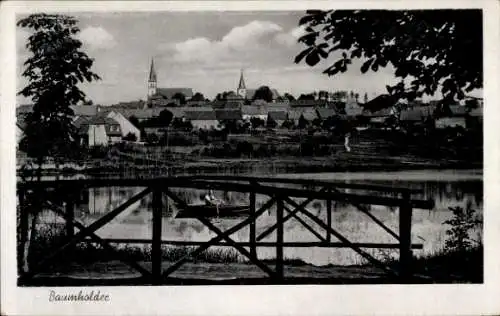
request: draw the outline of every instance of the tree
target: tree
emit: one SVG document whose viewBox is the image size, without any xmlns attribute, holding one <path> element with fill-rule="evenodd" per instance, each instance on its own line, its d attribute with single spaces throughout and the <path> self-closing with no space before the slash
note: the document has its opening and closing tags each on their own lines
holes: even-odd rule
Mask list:
<svg viewBox="0 0 500 316">
<path fill-rule="evenodd" d="M 365 91 L 364 98 L 364 103 L 367 103 L 368 101 L 368 95 Z"/>
<path fill-rule="evenodd" d="M 70 16 L 40 13 L 31 15 L 18 21 L 17 26 L 35 31 L 27 39 L 26 48 L 32 53 L 24 63 L 25 68 L 22 75 L 28 79 L 28 84 L 18 93 L 34 102 L 33 111 L 26 116 L 26 128 L 20 146 L 30 157 L 36 157 L 40 167 L 47 156 L 69 157 L 78 147 L 76 130 L 72 124 L 73 112 L 69 106 L 85 101 L 85 95 L 78 87 L 79 83 L 95 81 L 101 79 L 98 75 L 92 72 L 93 59 L 89 58 L 86 53 L 81 50 L 82 42 L 75 37 L 81 31 L 77 26 L 77 20 Z"/>
<path fill-rule="evenodd" d="M 266 127 L 269 128 L 276 128 L 278 124 L 277 123 L 272 117 L 268 117 L 266 124 Z"/>
<path fill-rule="evenodd" d="M 301 113 L 301 117 L 300 115 L 298 122 L 298 127 L 299 129 L 303 129 L 307 128 L 308 122 Z"/>
<path fill-rule="evenodd" d="M 264 100 L 267 102 L 272 102 L 273 100 L 273 93 L 269 87 L 267 86 L 261 86 L 256 90 L 254 95 L 253 98 L 255 100 Z"/>
<path fill-rule="evenodd" d="M 259 127 L 261 127 L 265 125 L 265 121 L 260 118 L 256 117 L 251 117 L 250 120 L 251 125 L 253 129 L 255 129 Z"/>
<path fill-rule="evenodd" d="M 326 100 L 328 99 L 328 95 L 329 95 L 328 91 L 322 90 L 321 89 L 318 93 L 318 98 L 321 100 Z"/>
<path fill-rule="evenodd" d="M 160 112 L 158 118 L 158 123 L 163 127 L 168 127 L 172 121 L 173 117 L 173 113 L 166 109 Z"/>
<path fill-rule="evenodd" d="M 295 98 L 292 94 L 288 93 L 284 93 L 284 97 L 288 99 L 290 101 L 295 101 Z"/>
<path fill-rule="evenodd" d="M 315 100 L 315 98 L 313 94 L 301 94 L 298 99 L 299 100 Z"/>
<path fill-rule="evenodd" d="M 191 99 L 193 101 L 204 101 L 205 99 L 204 95 L 202 93 L 198 92 L 196 93 L 195 93 Z"/>
<path fill-rule="evenodd" d="M 172 97 L 172 99 L 174 99 L 178 100 L 181 105 L 187 104 L 186 103 L 186 97 L 183 93 L 179 92 L 175 93 Z"/>
<path fill-rule="evenodd" d="M 284 128 L 289 129 L 293 129 L 295 126 L 294 121 L 289 119 L 288 119 L 283 122 L 281 127 Z"/>
<path fill-rule="evenodd" d="M 466 93 L 483 87 L 482 26 L 482 10 L 467 10 L 423 10 L 401 11 L 366 10 L 340 10 L 322 11 L 316 10 L 308 11 L 298 24 L 305 27 L 307 33 L 298 40 L 308 47 L 296 56 L 295 62 L 300 63 L 303 59 L 310 66 L 315 66 L 321 60 L 333 55 L 337 59 L 323 72 L 330 76 L 346 72 L 352 60 L 362 59 L 361 72 L 374 71 L 392 64 L 395 70 L 395 76 L 401 80 L 393 86 L 386 86 L 388 93 L 400 99 L 413 100 L 424 95 L 432 95 L 439 90 L 443 96 L 444 105 L 464 98 Z"/>
<path fill-rule="evenodd" d="M 127 135 L 122 138 L 127 141 L 135 142 L 137 139 L 136 135 L 132 133 L 128 133 Z"/>
<path fill-rule="evenodd" d="M 141 127 L 141 125 L 137 117 L 133 115 L 128 118 L 128 119 L 130 122 L 131 123 L 136 127 L 140 129 Z"/>
</svg>

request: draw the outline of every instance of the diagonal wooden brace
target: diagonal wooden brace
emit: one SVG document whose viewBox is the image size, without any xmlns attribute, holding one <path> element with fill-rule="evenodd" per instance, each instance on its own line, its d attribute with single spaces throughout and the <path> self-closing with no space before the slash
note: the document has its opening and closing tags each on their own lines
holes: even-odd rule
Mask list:
<svg viewBox="0 0 500 316">
<path fill-rule="evenodd" d="M 152 275 L 151 273 L 136 262 L 126 257 L 128 256 L 123 255 L 119 252 L 107 242 L 94 233 L 88 235 L 93 241 L 98 243 L 104 247 L 107 251 L 115 253 L 121 261 L 140 272 L 143 276 L 147 277 L 151 277 Z M 59 215 L 64 218 L 66 214 L 58 207 L 49 202 L 46 202 L 46 205 L 53 211 Z M 72 223 L 75 227 L 81 231 L 87 227 L 73 218 Z"/>
<path fill-rule="evenodd" d="M 274 225 L 270 227 L 263 232 L 257 237 L 257 241 L 260 241 L 266 237 L 270 234 L 275 230 L 276 230 L 278 226 L 279 225 L 275 224 Z M 283 222 L 284 223 L 294 216 L 293 215 L 297 213 L 300 210 L 297 208 L 284 217 Z M 316 198 L 309 198 L 299 204 L 302 207 L 304 207 L 315 199 Z M 324 188 L 319 191 L 320 192 L 325 191 L 325 189 Z"/>
<path fill-rule="evenodd" d="M 84 229 L 80 231 L 71 239 L 66 243 L 44 258 L 32 269 L 24 275 L 25 278 L 29 278 L 35 275 L 39 270 L 39 269 L 59 255 L 65 251 L 69 247 L 76 244 L 108 223 L 122 212 L 135 203 L 140 200 L 145 196 L 150 193 L 150 188 L 146 188 L 146 189 L 137 194 L 121 205 L 114 210 L 108 213 Z"/>
<path fill-rule="evenodd" d="M 292 214 L 292 217 L 305 227 L 308 230 L 313 234 L 321 241 L 326 242 L 326 239 L 322 236 L 316 231 L 315 231 L 313 227 L 312 227 L 302 219 L 295 213 L 291 213 L 293 212 L 289 207 L 285 206 L 284 205 L 284 209 L 291 214 Z"/>
<path fill-rule="evenodd" d="M 195 257 L 210 247 L 223 240 L 224 236 L 227 237 L 243 228 L 248 225 L 262 214 L 275 203 L 276 199 L 273 197 L 266 202 L 261 208 L 252 215 L 238 224 L 227 230 L 221 235 L 215 237 L 207 241 L 205 245 L 199 247 L 192 253 L 183 257 L 163 272 L 163 277 L 166 277 L 175 271 L 192 257 Z M 173 196 L 172 192 L 168 191 L 165 193 L 171 197 Z"/>
<path fill-rule="evenodd" d="M 297 208 L 300 208 L 300 211 L 311 219 L 324 229 L 329 232 L 342 242 L 344 243 L 360 255 L 376 266 L 382 269 L 388 273 L 392 275 L 397 275 L 397 273 L 369 254 L 358 247 L 352 244 L 349 240 L 332 228 L 327 225 L 321 220 L 317 218 L 312 214 L 304 208 L 301 208 L 297 203 L 287 197 L 283 199 L 289 204 Z"/>
<path fill-rule="evenodd" d="M 356 202 L 351 199 L 346 199 L 345 201 L 356 207 L 356 208 L 369 217 L 377 224 L 397 240 L 400 241 L 400 236 L 388 227 L 374 215 L 365 207 L 363 205 Z M 338 193 L 340 193 L 341 192 L 337 189 L 332 189 L 332 191 L 334 191 Z"/>
<path fill-rule="evenodd" d="M 228 236 L 224 235 L 224 232 L 219 229 L 208 220 L 202 217 L 197 217 L 197 219 L 214 232 L 219 236 L 221 236 L 228 244 L 232 246 L 249 259 L 253 263 L 259 267 L 271 277 L 275 277 L 275 272 L 271 270 L 268 266 L 259 261 L 256 257 L 252 256 L 246 249 L 239 245 L 233 240 Z"/>
</svg>

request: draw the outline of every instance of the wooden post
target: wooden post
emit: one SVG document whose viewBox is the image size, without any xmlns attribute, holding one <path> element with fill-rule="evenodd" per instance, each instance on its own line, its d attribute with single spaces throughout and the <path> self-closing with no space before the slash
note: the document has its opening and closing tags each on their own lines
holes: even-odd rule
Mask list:
<svg viewBox="0 0 500 316">
<path fill-rule="evenodd" d="M 20 189 L 18 193 L 20 224 L 19 222 L 20 228 L 19 235 L 20 241 L 19 239 L 18 258 L 18 272 L 26 272 L 24 267 L 27 267 L 27 254 L 25 250 L 26 244 L 28 239 L 29 221 L 29 213 L 25 204 L 25 191 Z"/>
<path fill-rule="evenodd" d="M 284 276 L 283 265 L 283 251 L 284 229 L 283 209 L 284 209 L 283 205 L 283 201 L 282 197 L 278 197 L 277 204 L 277 210 L 276 214 L 277 224 L 277 231 L 276 254 L 276 274 L 278 279 L 282 280 Z"/>
<path fill-rule="evenodd" d="M 252 246 L 250 248 L 250 252 L 256 259 L 257 257 L 256 244 L 256 217 L 250 224 L 249 230 L 249 235 L 250 243 Z M 255 192 L 250 192 L 250 216 L 254 216 L 255 212 L 255 208 L 256 196 Z"/>
<path fill-rule="evenodd" d="M 331 199 L 327 199 L 327 225 L 330 229 L 332 226 L 332 201 Z M 331 242 L 331 233 L 328 229 L 326 233 L 326 238 L 327 242 Z M 326 192 L 330 193 L 330 189 Z"/>
<path fill-rule="evenodd" d="M 400 207 L 399 218 L 400 249 L 400 278 L 403 283 L 408 283 L 411 276 L 412 255 L 411 244 L 411 233 L 412 211 L 412 207 L 409 193 L 404 193 L 403 197 L 405 201 Z"/>
<path fill-rule="evenodd" d="M 73 195 L 69 193 L 66 202 L 66 234 L 69 239 L 73 238 L 74 236 L 74 222 L 73 224 L 74 218 L 74 206 Z"/>
<path fill-rule="evenodd" d="M 152 205 L 153 209 L 152 222 L 152 247 L 151 251 L 152 261 L 152 269 L 153 283 L 157 284 L 161 283 L 162 273 L 162 252 L 161 248 L 162 228 L 162 194 L 160 190 L 156 189 L 153 192 L 153 196 Z"/>
</svg>

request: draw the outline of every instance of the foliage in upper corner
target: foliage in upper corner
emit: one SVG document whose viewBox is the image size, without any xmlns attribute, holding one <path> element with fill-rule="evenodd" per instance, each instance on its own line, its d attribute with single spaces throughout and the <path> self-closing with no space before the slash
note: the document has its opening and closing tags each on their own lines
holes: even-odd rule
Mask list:
<svg viewBox="0 0 500 316">
<path fill-rule="evenodd" d="M 31 54 L 24 63 L 24 70 L 22 75 L 28 79 L 28 83 L 18 94 L 31 99 L 33 103 L 33 112 L 28 114 L 26 118 L 26 128 L 19 147 L 31 157 L 35 157 L 42 161 L 46 156 L 67 157 L 77 148 L 78 138 L 72 120 L 74 114 L 70 106 L 86 101 L 85 95 L 78 87 L 79 83 L 95 81 L 101 79 L 98 75 L 92 72 L 93 59 L 89 58 L 86 53 L 81 50 L 82 42 L 75 37 L 80 31 L 77 25 L 77 20 L 70 16 L 40 13 L 31 15 L 18 21 L 17 26 L 30 29 L 32 33 L 27 40 L 26 47 Z"/>
<path fill-rule="evenodd" d="M 361 72 L 375 71 L 390 64 L 395 68 L 395 75 L 401 81 L 393 86 L 386 86 L 388 93 L 402 99 L 413 100 L 424 95 L 433 95 L 439 88 L 443 96 L 443 103 L 448 104 L 458 99 L 463 99 L 467 93 L 483 87 L 483 48 L 482 11 L 477 9 L 466 10 L 423 10 L 401 11 L 377 10 L 343 10 L 321 11 L 317 10 L 307 11 L 298 23 L 304 27 L 306 34 L 298 39 L 308 47 L 296 56 L 295 62 L 300 63 L 303 59 L 310 66 L 315 66 L 322 59 L 326 59 L 336 51 L 339 57 L 323 72 L 330 76 L 346 71 L 354 59 L 362 59 Z M 409 79 L 409 88 L 404 81 L 405 77 Z"/>
</svg>

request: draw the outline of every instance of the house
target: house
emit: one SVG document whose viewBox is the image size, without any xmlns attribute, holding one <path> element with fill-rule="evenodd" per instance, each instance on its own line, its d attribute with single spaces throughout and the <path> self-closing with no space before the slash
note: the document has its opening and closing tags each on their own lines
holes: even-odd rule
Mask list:
<svg viewBox="0 0 500 316">
<path fill-rule="evenodd" d="M 290 106 L 289 103 L 281 102 L 276 102 L 274 103 L 270 103 L 269 106 L 269 110 L 276 111 L 282 111 L 287 112 L 290 110 Z"/>
<path fill-rule="evenodd" d="M 16 106 L 16 115 L 17 117 L 22 116 L 24 116 L 29 113 L 33 112 L 33 105 L 31 104 L 25 104 L 21 105 L 20 104 L 17 108 Z"/>
<path fill-rule="evenodd" d="M 125 117 L 119 112 L 115 111 L 111 111 L 106 114 L 106 117 L 112 119 L 117 122 L 120 126 L 121 136 L 124 137 L 128 135 L 128 134 L 132 134 L 135 135 L 136 140 L 140 140 L 141 135 L 140 130 Z"/>
<path fill-rule="evenodd" d="M 327 101 L 325 100 L 312 100 L 306 99 L 304 100 L 296 100 L 289 102 L 289 106 L 292 107 L 326 107 Z"/>
<path fill-rule="evenodd" d="M 466 115 L 467 111 L 467 107 L 459 105 L 450 105 L 449 108 L 451 112 L 451 116 L 454 117 L 463 117 Z"/>
<path fill-rule="evenodd" d="M 242 111 L 240 110 L 232 110 L 222 109 L 219 109 L 215 110 L 216 117 L 218 121 L 227 120 L 242 120 Z"/>
<path fill-rule="evenodd" d="M 82 138 L 82 142 L 90 147 L 99 145 L 106 146 L 118 142 L 122 140 L 122 132 L 119 123 L 113 119 L 106 117 L 94 117 L 89 119 L 85 118 L 81 119 L 77 119 L 73 124 L 78 127 L 78 133 Z"/>
<path fill-rule="evenodd" d="M 266 121 L 268 116 L 268 111 L 269 107 L 265 106 L 244 105 L 242 108 L 242 116 L 243 120 L 249 121 L 253 118 L 258 118 L 264 121 Z"/>
<path fill-rule="evenodd" d="M 394 96 L 393 96 L 385 94 L 378 96 L 362 105 L 364 109 L 373 113 L 377 112 L 377 111 L 386 109 L 391 108 L 395 106 L 398 100 L 398 98 Z"/>
<path fill-rule="evenodd" d="M 479 107 L 471 110 L 470 111 L 466 117 L 466 125 L 468 129 L 472 129 L 476 128 L 478 129 L 482 129 L 483 119 L 483 108 Z"/>
<path fill-rule="evenodd" d="M 272 120 L 276 122 L 278 127 L 282 125 L 288 118 L 287 112 L 281 111 L 269 111 L 267 121 Z"/>
<path fill-rule="evenodd" d="M 242 100 L 233 100 L 231 101 L 226 101 L 226 103 L 224 105 L 224 109 L 229 109 L 240 110 L 243 105 L 244 105 L 244 101 Z"/>
<path fill-rule="evenodd" d="M 135 109 L 141 109 L 145 107 L 145 101 L 141 100 L 137 100 L 139 101 L 118 102 L 120 103 L 114 104 L 108 107 L 110 109 L 120 108 Z"/>
<path fill-rule="evenodd" d="M 466 128 L 467 126 L 466 118 L 464 117 L 457 116 L 455 117 L 444 117 L 438 118 L 435 122 L 435 127 L 439 129 L 443 129 L 449 127 L 461 127 Z"/>
<path fill-rule="evenodd" d="M 425 124 L 431 120 L 430 122 L 434 123 L 434 114 L 435 106 L 416 106 L 418 107 L 413 107 L 402 110 L 399 114 L 399 121 L 400 125 L 404 128 L 408 128 L 412 126 L 421 126 Z"/>
<path fill-rule="evenodd" d="M 258 99 L 257 100 L 253 100 L 251 103 L 251 105 L 256 106 L 267 106 L 268 104 L 268 102 L 264 100 Z"/>
<path fill-rule="evenodd" d="M 318 118 L 317 113 L 315 108 L 309 107 L 297 107 L 295 108 L 291 108 L 288 112 L 288 117 L 289 119 L 294 121 L 295 124 L 297 124 L 301 116 L 302 116 L 309 122 L 313 121 L 314 119 Z"/>
<path fill-rule="evenodd" d="M 363 111 L 362 107 L 358 106 L 360 105 L 356 103 L 352 104 L 346 104 L 345 108 L 344 109 L 345 114 L 341 114 L 340 116 L 345 119 L 354 119 L 362 115 L 362 111 Z"/>
<path fill-rule="evenodd" d="M 21 140 L 24 136 L 24 131 L 22 127 L 17 123 L 16 124 L 16 149 L 19 144 Z"/>
<path fill-rule="evenodd" d="M 396 114 L 393 108 L 384 108 L 373 112 L 366 108 L 362 111 L 361 116 L 366 120 L 367 120 L 368 125 L 370 125 L 373 127 L 379 127 L 383 126 L 387 119 L 392 116 Z"/>
<path fill-rule="evenodd" d="M 82 116 L 91 117 L 96 116 L 99 112 L 110 110 L 105 107 L 98 105 L 77 105 L 73 106 L 69 107 L 73 110 L 75 116 Z"/>
<path fill-rule="evenodd" d="M 187 100 L 186 102 L 186 106 L 190 107 L 194 107 L 205 106 L 209 104 L 210 102 L 206 100 Z"/>
<path fill-rule="evenodd" d="M 415 107 L 404 110 L 403 109 L 399 115 L 399 118 L 400 122 L 424 122 L 427 118 L 431 117 L 431 119 L 434 115 L 434 107 L 432 106 L 422 106 L 418 107 Z"/>
<path fill-rule="evenodd" d="M 115 109 L 115 111 L 120 113 L 126 118 L 130 120 L 130 117 L 135 117 L 140 122 L 150 119 L 154 117 L 158 117 L 161 111 L 165 110 L 165 108 L 152 107 L 154 108 L 138 109 Z"/>
<path fill-rule="evenodd" d="M 216 114 L 214 110 L 210 109 L 205 111 L 195 110 L 185 111 L 185 119 L 190 121 L 193 126 L 193 129 L 213 129 L 217 128 L 219 122 L 216 117 Z"/>
<path fill-rule="evenodd" d="M 468 111 L 467 107 L 459 105 L 449 105 L 450 112 L 445 116 L 437 118 L 435 123 L 437 129 L 443 129 L 449 127 L 460 127 L 467 128 L 467 121 Z"/>
<path fill-rule="evenodd" d="M 329 108 L 316 108 L 317 116 L 320 120 L 325 120 L 329 118 L 329 117 L 333 117 L 337 115 L 337 111 L 336 113 L 335 109 Z"/>
<path fill-rule="evenodd" d="M 216 100 L 212 102 L 211 101 L 210 106 L 214 109 L 221 109 L 225 108 L 226 101 L 224 100 Z"/>
</svg>

